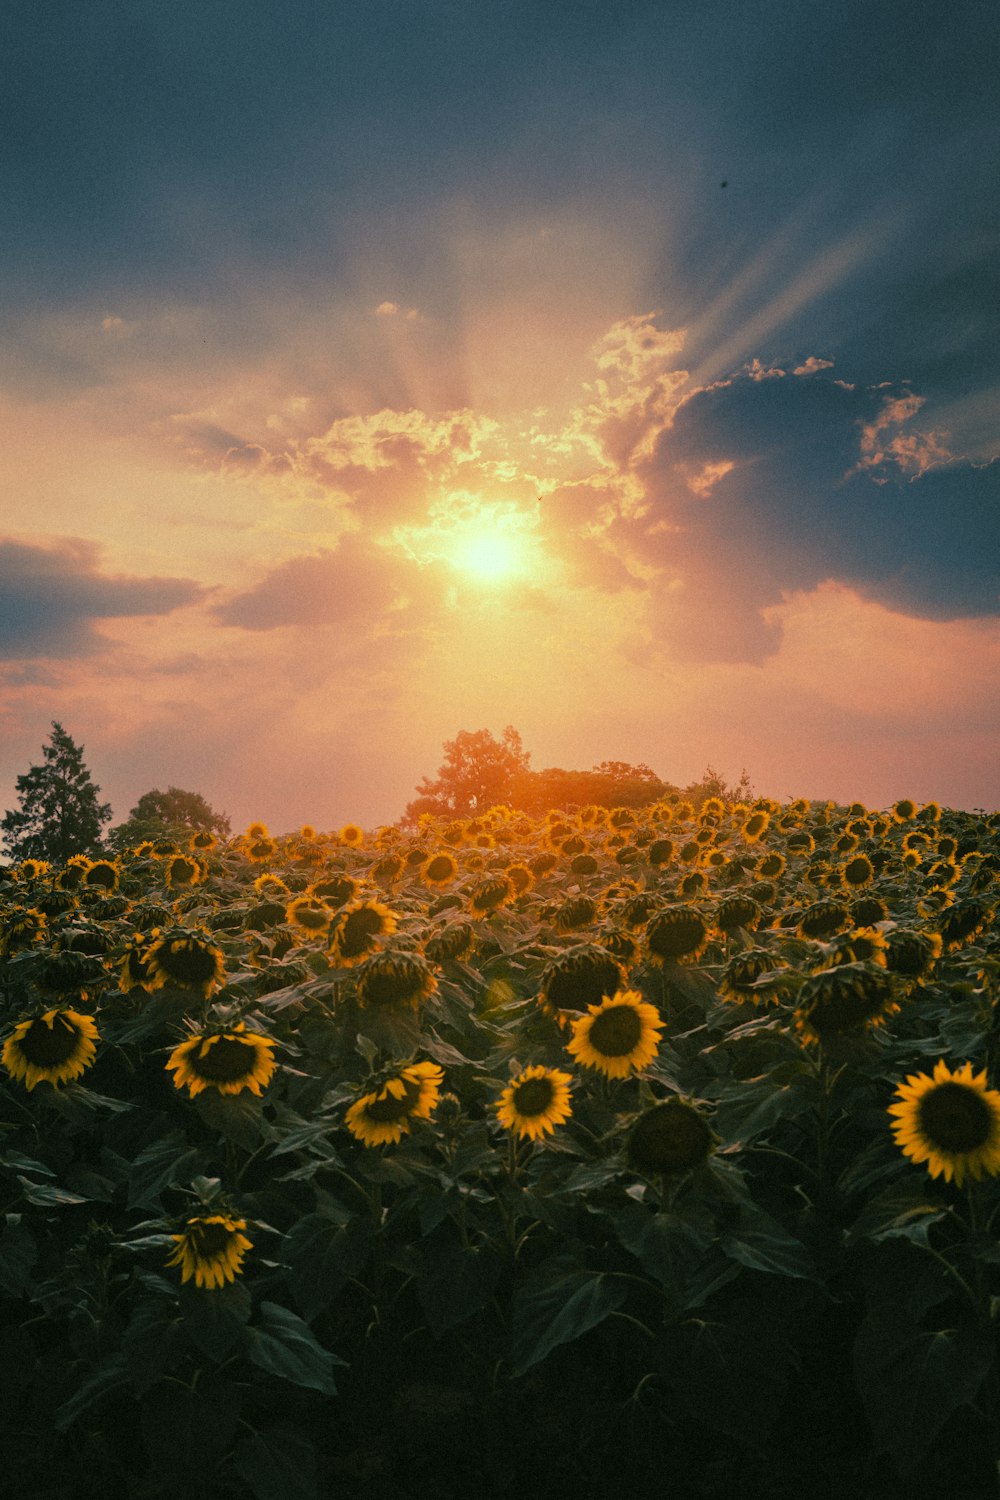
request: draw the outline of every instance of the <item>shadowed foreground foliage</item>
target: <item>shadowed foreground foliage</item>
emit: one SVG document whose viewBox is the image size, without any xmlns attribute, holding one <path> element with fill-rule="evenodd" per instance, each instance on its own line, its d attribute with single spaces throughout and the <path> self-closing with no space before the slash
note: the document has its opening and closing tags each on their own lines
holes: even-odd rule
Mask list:
<svg viewBox="0 0 1000 1500">
<path fill-rule="evenodd" d="M 508 808 L 399 828 L 274 837 L 260 824 L 228 843 L 158 841 L 109 860 L 25 861 L 0 871 L 0 985 L 4 1021 L 0 1099 L 0 1376 L 5 1478 L 12 1492 L 41 1497 L 255 1497 L 259 1500 L 602 1496 L 641 1486 L 652 1495 L 916 1500 L 995 1493 L 999 1183 L 994 1173 L 1000 819 L 899 804 L 891 812 L 804 803 L 685 801 L 676 793 L 643 808 L 587 806 L 534 819 Z M 924 1078 L 894 1140 L 890 1108 L 912 1078 Z"/>
</svg>

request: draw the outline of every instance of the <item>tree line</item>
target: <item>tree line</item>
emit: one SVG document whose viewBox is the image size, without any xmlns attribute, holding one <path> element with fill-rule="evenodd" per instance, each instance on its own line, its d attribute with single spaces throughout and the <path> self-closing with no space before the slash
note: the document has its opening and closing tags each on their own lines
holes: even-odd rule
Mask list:
<svg viewBox="0 0 1000 1500">
<path fill-rule="evenodd" d="M 567 810 L 581 806 L 640 808 L 674 794 L 699 805 L 710 795 L 730 801 L 750 800 L 754 794 L 746 770 L 732 787 L 709 765 L 699 780 L 679 787 L 663 779 L 646 764 L 606 759 L 585 772 L 554 767 L 534 772 L 518 730 L 508 725 L 497 738 L 488 730 L 462 731 L 443 745 L 444 757 L 435 777 L 421 778 L 399 821 L 405 826 L 415 827 L 422 814 L 454 818 L 469 817 L 493 805 L 505 804 L 536 817 L 551 808 Z M 5 813 L 0 828 L 9 856 L 17 862 L 29 857 L 61 864 L 75 853 L 120 852 L 144 841 L 204 830 L 226 839 L 232 830 L 227 814 L 214 810 L 202 795 L 169 785 L 165 792 L 155 788 L 141 796 L 125 821 L 104 833 L 113 816 L 110 804 L 100 800 L 100 791 L 84 761 L 83 750 L 55 720 L 41 762 L 16 779 L 18 807 Z"/>
</svg>

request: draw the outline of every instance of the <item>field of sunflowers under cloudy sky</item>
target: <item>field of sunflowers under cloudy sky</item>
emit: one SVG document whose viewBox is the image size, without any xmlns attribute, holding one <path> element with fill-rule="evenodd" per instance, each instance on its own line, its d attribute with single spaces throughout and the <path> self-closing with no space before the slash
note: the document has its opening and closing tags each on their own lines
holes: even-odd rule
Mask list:
<svg viewBox="0 0 1000 1500">
<path fill-rule="evenodd" d="M 1000 1025 L 996 1019 L 1000 818 L 902 801 L 883 813 L 860 805 L 687 802 L 674 795 L 642 810 L 587 807 L 534 819 L 501 806 L 469 820 L 272 837 L 263 823 L 222 844 L 208 834 L 141 844 L 112 858 L 9 864 L 0 880 L 2 1405 L 6 1477 L 18 1494 L 293 1499 L 613 1494 L 626 1468 L 640 1492 L 686 1496 L 977 1497 L 993 1493 L 1000 1412 L 994 1312 L 1000 1292 Z"/>
</svg>

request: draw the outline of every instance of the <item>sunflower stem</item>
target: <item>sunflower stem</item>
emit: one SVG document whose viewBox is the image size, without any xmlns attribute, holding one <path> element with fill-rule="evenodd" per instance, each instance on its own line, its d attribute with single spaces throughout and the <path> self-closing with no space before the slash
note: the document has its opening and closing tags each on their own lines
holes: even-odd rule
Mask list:
<svg viewBox="0 0 1000 1500">
<path fill-rule="evenodd" d="M 973 1265 L 975 1290 L 974 1303 L 981 1329 L 989 1342 L 991 1357 L 985 1380 L 985 1418 L 992 1469 L 997 1494 L 1000 1495 L 1000 1375 L 997 1368 L 995 1332 L 991 1315 L 990 1296 L 985 1265 L 979 1251 L 980 1228 L 978 1184 L 970 1179 L 964 1188 L 968 1212 L 969 1244 Z"/>
</svg>

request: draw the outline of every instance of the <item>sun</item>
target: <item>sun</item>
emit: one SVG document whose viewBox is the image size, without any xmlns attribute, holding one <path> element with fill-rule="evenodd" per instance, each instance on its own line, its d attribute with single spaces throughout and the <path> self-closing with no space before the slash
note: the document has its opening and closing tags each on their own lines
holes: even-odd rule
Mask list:
<svg viewBox="0 0 1000 1500">
<path fill-rule="evenodd" d="M 508 530 L 490 527 L 473 527 L 460 533 L 455 537 L 449 560 L 457 569 L 483 583 L 499 582 L 522 573 L 526 565 L 525 547 L 522 539 Z"/>
</svg>

